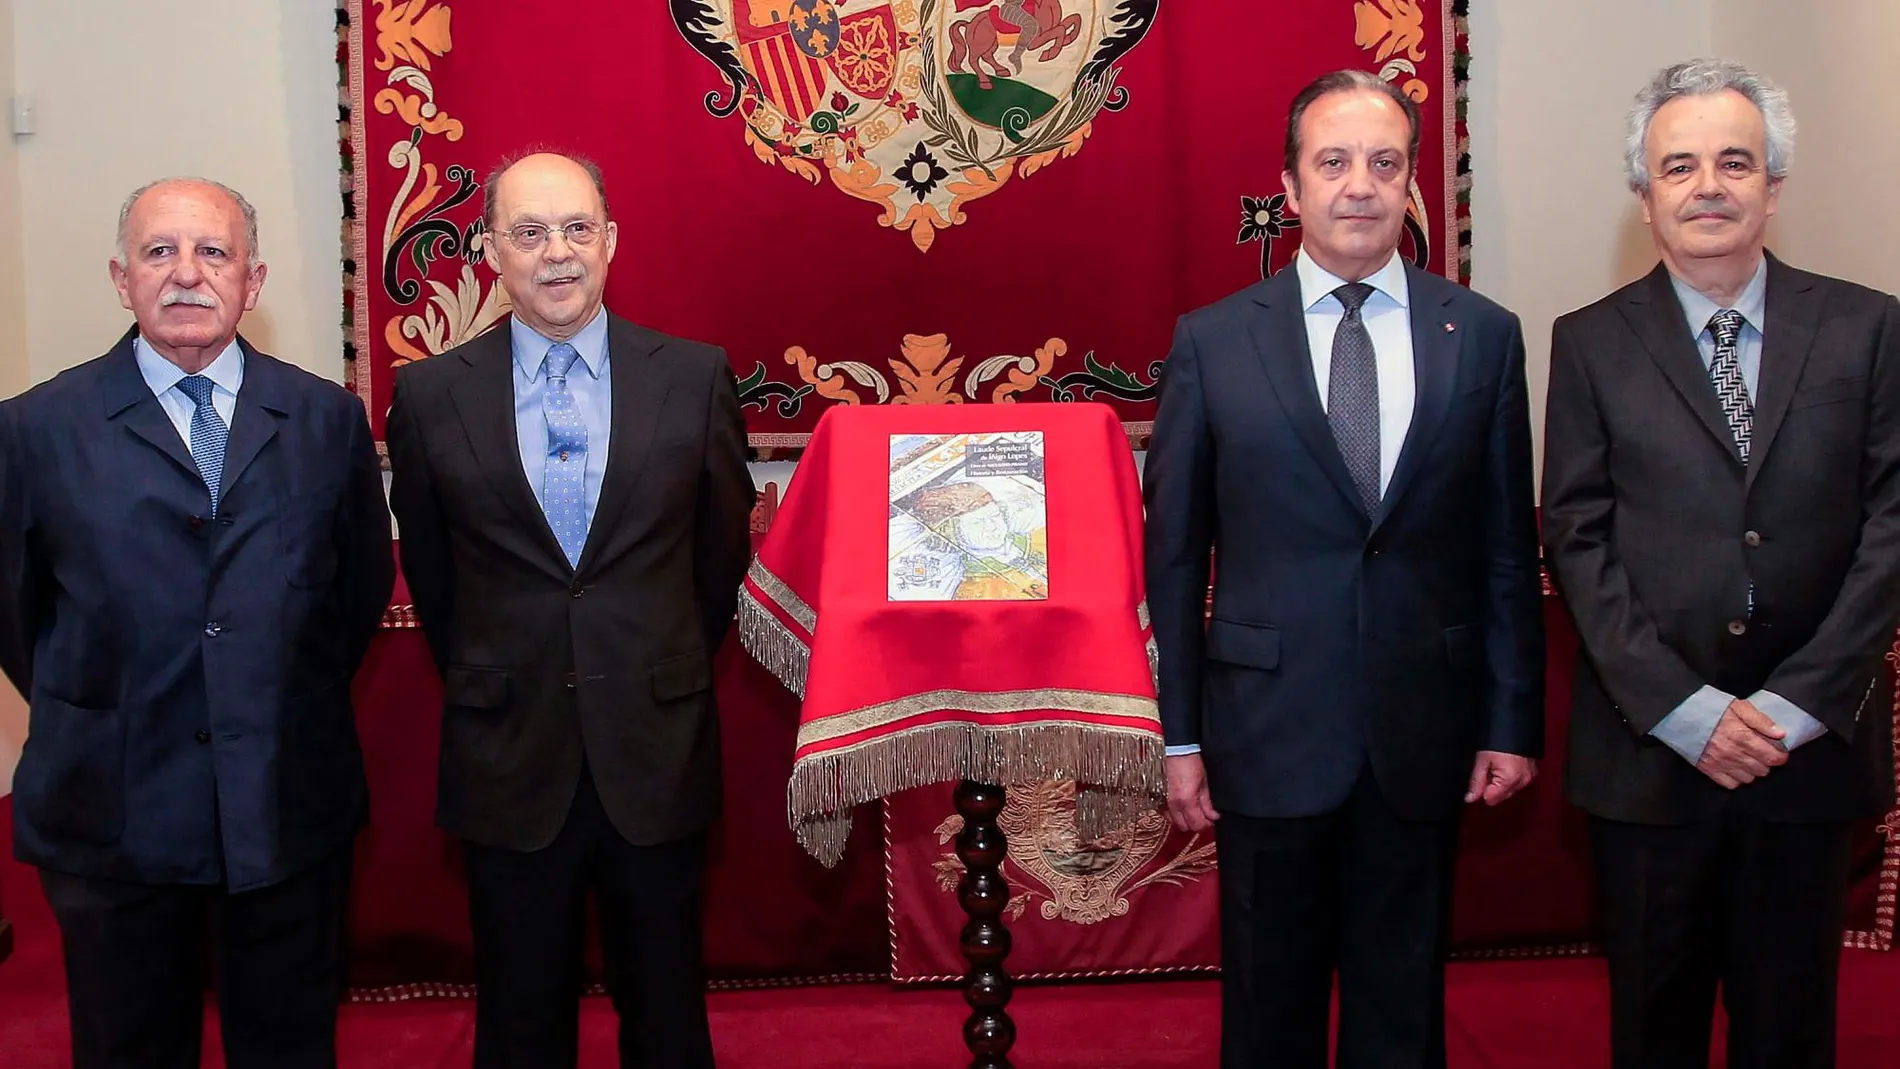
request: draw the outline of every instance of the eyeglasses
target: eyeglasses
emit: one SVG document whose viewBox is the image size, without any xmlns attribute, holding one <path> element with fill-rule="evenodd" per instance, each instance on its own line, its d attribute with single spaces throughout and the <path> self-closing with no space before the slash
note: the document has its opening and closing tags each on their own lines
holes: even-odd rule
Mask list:
<svg viewBox="0 0 1900 1069">
<path fill-rule="evenodd" d="M 561 233 L 571 247 L 584 247 L 592 245 L 598 238 L 602 229 L 599 223 L 589 220 L 579 220 L 553 228 L 539 223 L 526 223 L 496 232 L 505 237 L 517 250 L 530 254 L 541 249 L 551 238 L 554 233 Z"/>
</svg>

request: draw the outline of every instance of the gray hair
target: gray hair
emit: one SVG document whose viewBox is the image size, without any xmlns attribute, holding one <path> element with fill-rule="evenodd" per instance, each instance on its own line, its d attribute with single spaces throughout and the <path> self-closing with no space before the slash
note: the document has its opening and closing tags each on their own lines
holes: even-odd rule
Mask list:
<svg viewBox="0 0 1900 1069">
<path fill-rule="evenodd" d="M 260 261 L 257 215 L 255 209 L 241 193 L 217 181 L 195 176 L 177 176 L 156 180 L 138 188 L 127 197 L 120 211 L 117 230 L 117 241 L 120 263 L 129 265 L 128 228 L 130 216 L 137 201 L 148 192 L 160 186 L 175 183 L 204 185 L 218 190 L 230 197 L 238 207 L 244 220 L 248 268 L 255 268 Z"/>
<path fill-rule="evenodd" d="M 1729 89 L 1739 93 L 1755 105 L 1764 119 L 1766 148 L 1765 168 L 1770 179 L 1779 180 L 1786 176 L 1793 156 L 1796 123 L 1787 92 L 1759 73 L 1738 62 L 1718 59 L 1699 59 L 1673 65 L 1658 73 L 1636 97 L 1627 119 L 1626 158 L 1630 188 L 1639 192 L 1647 191 L 1650 181 L 1646 160 L 1646 141 L 1654 116 L 1665 104 L 1679 97 L 1716 95 Z"/>
</svg>

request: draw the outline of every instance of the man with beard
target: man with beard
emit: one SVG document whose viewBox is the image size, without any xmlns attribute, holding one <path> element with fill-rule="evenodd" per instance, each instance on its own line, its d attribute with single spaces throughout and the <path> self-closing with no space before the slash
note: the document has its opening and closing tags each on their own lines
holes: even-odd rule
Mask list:
<svg viewBox="0 0 1900 1069">
<path fill-rule="evenodd" d="M 704 993 L 699 906 L 707 830 L 720 808 L 720 753 L 711 659 L 728 628 L 749 554 L 749 513 L 754 501 L 736 387 L 721 349 L 655 333 L 606 312 L 602 295 L 617 239 L 598 168 L 585 160 L 544 152 L 499 165 L 484 184 L 485 255 L 513 304 L 507 324 L 399 373 L 387 429 L 404 575 L 445 684 L 437 821 L 464 841 L 478 979 L 475 1067 L 572 1067 L 576 1060 L 586 894 L 595 894 L 623 1066 L 712 1066 Z"/>
<path fill-rule="evenodd" d="M 1571 718 L 1568 796 L 1588 814 L 1611 985 L 1613 1065 L 1618 1069 L 1706 1066 L 1717 986 L 1729 1015 L 1728 1065 L 1741 1069 L 1831 1066 L 1834 1061 L 1835 991 L 1850 860 L 1850 821 L 1885 812 L 1893 800 L 1891 721 L 1878 690 L 1900 607 L 1900 304 L 1891 296 L 1787 266 L 1763 249 L 1792 153 L 1795 124 L 1786 93 L 1739 63 L 1703 60 L 1666 68 L 1639 95 L 1629 120 L 1626 167 L 1662 261 L 1649 275 L 1554 324 L 1542 505 L 1550 564 L 1582 641 Z"/>
</svg>

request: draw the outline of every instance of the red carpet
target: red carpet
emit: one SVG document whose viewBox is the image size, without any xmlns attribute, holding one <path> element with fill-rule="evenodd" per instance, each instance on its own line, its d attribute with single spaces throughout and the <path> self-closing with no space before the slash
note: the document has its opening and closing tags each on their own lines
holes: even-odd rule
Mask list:
<svg viewBox="0 0 1900 1069">
<path fill-rule="evenodd" d="M 855 985 L 714 993 L 711 1000 L 713 1034 L 722 1069 L 772 1069 L 953 1067 L 968 1064 L 959 1040 L 964 1007 L 955 991 Z M 1218 1037 L 1218 990 L 1209 979 L 1020 987 L 1011 1008 L 1020 1032 L 1015 1061 L 1025 1069 L 1182 1069 L 1215 1065 Z M 1448 995 L 1451 1069 L 1601 1069 L 1607 1065 L 1607 993 L 1600 959 L 1551 959 L 1536 961 L 1462 963 L 1451 966 Z M 58 942 L 33 873 L 8 857 L 0 861 L 0 899 L 19 931 L 15 955 L 0 967 L 0 1068 L 62 1069 L 70 1063 Z M 339 1028 L 345 1069 L 460 1069 L 470 1063 L 474 1003 L 467 999 L 345 1005 Z M 1847 950 L 1843 966 L 1839 1069 L 1892 1069 L 1900 1059 L 1900 954 Z M 588 999 L 583 1009 L 583 1067 L 612 1066 L 615 1019 L 605 999 Z M 207 1066 L 221 1066 L 214 1025 L 207 1026 Z"/>
</svg>

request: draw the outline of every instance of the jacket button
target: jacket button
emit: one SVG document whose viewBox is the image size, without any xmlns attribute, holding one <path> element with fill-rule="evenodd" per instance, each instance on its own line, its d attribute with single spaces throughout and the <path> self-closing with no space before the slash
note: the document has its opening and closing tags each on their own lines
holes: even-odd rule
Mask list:
<svg viewBox="0 0 1900 1069">
<path fill-rule="evenodd" d="M 218 637 L 223 631 L 222 625 L 214 621 L 207 624 L 204 629 L 204 634 L 209 637 Z"/>
<path fill-rule="evenodd" d="M 211 736 L 208 730 L 199 729 L 194 735 L 195 741 L 200 744 L 207 744 L 211 741 Z"/>
<path fill-rule="evenodd" d="M 1743 537 L 1744 543 L 1750 547 L 1759 547 L 1762 543 L 1762 536 L 1756 531 L 1750 530 L 1745 533 Z"/>
<path fill-rule="evenodd" d="M 1728 622 L 1727 629 L 1731 635 L 1738 636 L 1744 635 L 1747 630 L 1747 625 L 1745 621 L 1739 619 Z"/>
<path fill-rule="evenodd" d="M 579 581 L 574 581 L 567 590 L 571 598 L 579 599 L 582 596 L 585 588 Z"/>
<path fill-rule="evenodd" d="M 187 520 L 187 527 L 194 532 L 202 530 L 205 524 L 203 517 L 196 515 L 191 515 Z"/>
<path fill-rule="evenodd" d="M 564 686 L 568 689 L 576 689 L 578 680 L 575 672 L 568 671 L 563 674 L 563 680 Z"/>
</svg>

